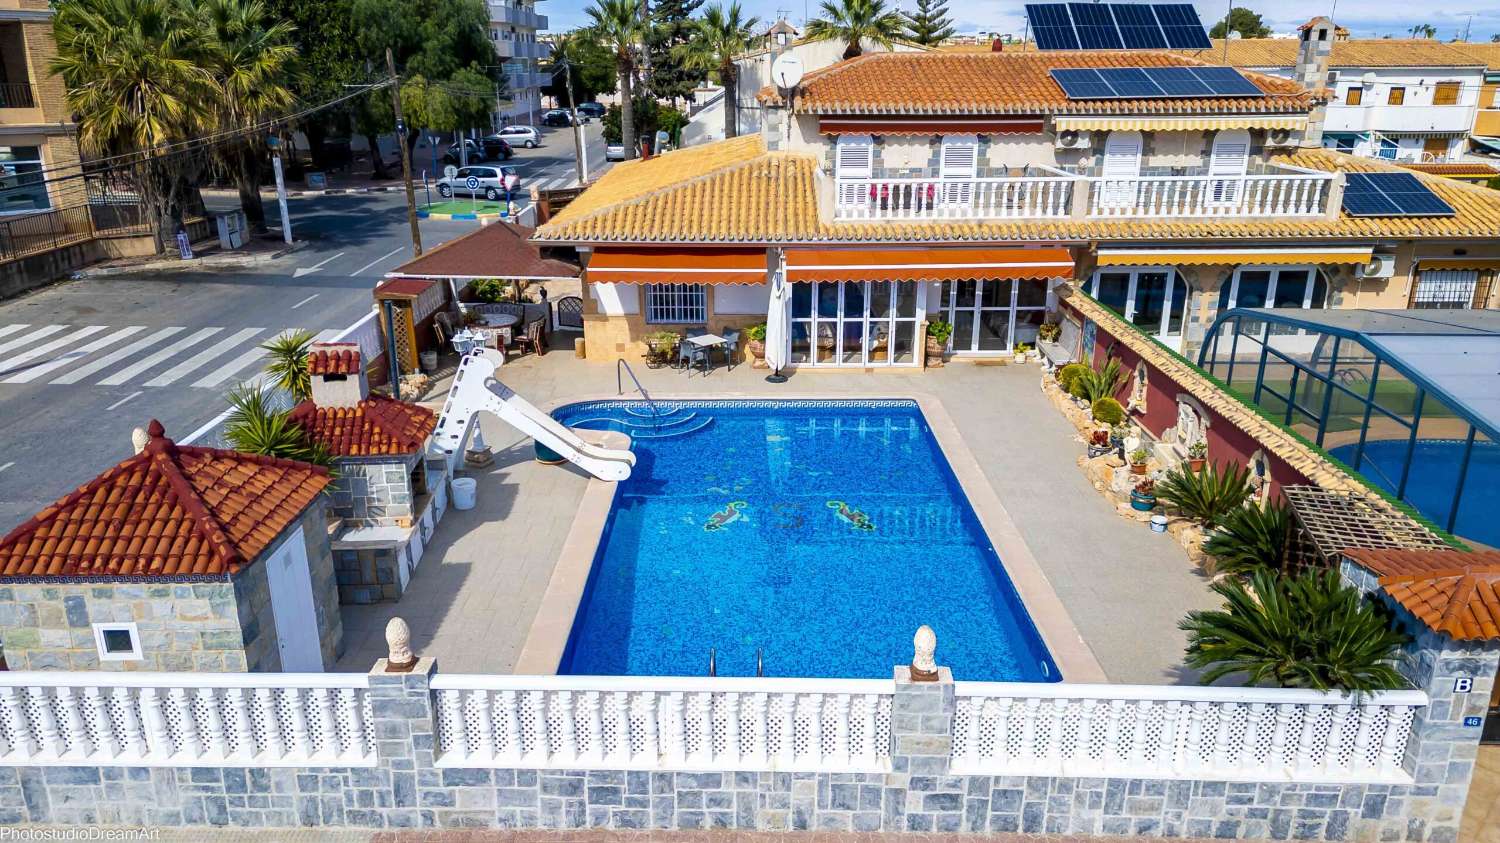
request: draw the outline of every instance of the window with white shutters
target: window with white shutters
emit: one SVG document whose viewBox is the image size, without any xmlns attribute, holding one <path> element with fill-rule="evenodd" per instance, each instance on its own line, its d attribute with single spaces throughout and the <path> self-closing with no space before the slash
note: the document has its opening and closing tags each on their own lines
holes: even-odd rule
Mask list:
<svg viewBox="0 0 1500 843">
<path fill-rule="evenodd" d="M 835 177 L 838 188 L 838 202 L 840 206 L 851 206 L 864 204 L 867 199 L 873 168 L 873 139 L 869 136 L 846 135 L 838 137 L 835 144 Z"/>
<path fill-rule="evenodd" d="M 1243 186 L 1243 177 L 1247 174 L 1250 148 L 1249 134 L 1242 130 L 1219 132 L 1213 143 L 1209 165 L 1211 201 L 1216 204 L 1232 204 L 1238 202 Z"/>
<path fill-rule="evenodd" d="M 940 178 L 943 183 L 945 204 L 966 207 L 972 203 L 974 180 L 977 174 L 977 138 L 973 136 L 945 136 L 942 142 L 940 156 Z"/>
<path fill-rule="evenodd" d="M 1106 207 L 1127 207 L 1135 203 L 1141 164 L 1142 142 L 1139 132 L 1112 132 L 1107 138 L 1101 172 L 1104 182 L 1101 200 Z"/>
<path fill-rule="evenodd" d="M 1418 283 L 1413 298 L 1412 307 L 1418 309 L 1467 309 L 1472 307 L 1479 276 L 1478 270 L 1426 270 L 1419 273 Z"/>
</svg>

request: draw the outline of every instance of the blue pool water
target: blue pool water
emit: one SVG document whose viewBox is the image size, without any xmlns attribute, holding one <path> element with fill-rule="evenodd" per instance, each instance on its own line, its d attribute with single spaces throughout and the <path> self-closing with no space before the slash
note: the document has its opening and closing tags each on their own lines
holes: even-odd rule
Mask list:
<svg viewBox="0 0 1500 843">
<path fill-rule="evenodd" d="M 1466 444 L 1461 440 L 1419 440 L 1416 445 L 1407 482 L 1406 500 L 1440 527 L 1446 527 Z M 1500 546 L 1500 520 L 1494 516 L 1500 509 L 1500 443 L 1475 441 L 1464 483 L 1464 489 L 1453 533 L 1493 547 Z M 1391 494 L 1396 493 L 1409 442 L 1404 439 L 1366 441 L 1359 472 Z M 1331 448 L 1330 454 L 1349 465 L 1353 465 L 1355 444 Z"/>
<path fill-rule="evenodd" d="M 937 630 L 939 661 L 964 680 L 1054 681 L 1061 678 L 914 401 L 881 401 L 775 401 L 656 402 L 661 416 L 654 419 L 643 402 L 595 402 L 565 406 L 554 414 L 569 426 L 629 431 L 638 460 L 632 476 L 620 485 L 559 672 L 586 675 L 705 675 L 713 647 L 720 676 L 754 676 L 757 649 L 762 650 L 766 676 L 889 678 L 892 666 L 910 661 L 912 634 L 924 622 Z"/>
</svg>

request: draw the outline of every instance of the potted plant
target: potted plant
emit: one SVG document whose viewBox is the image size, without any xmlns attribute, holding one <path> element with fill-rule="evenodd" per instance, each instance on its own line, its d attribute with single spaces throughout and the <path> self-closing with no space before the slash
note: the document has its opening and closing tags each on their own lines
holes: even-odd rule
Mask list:
<svg viewBox="0 0 1500 843">
<path fill-rule="evenodd" d="M 1014 362 L 1018 364 L 1024 363 L 1027 361 L 1031 346 L 1025 343 L 1017 343 L 1014 348 Z"/>
<path fill-rule="evenodd" d="M 1132 508 L 1138 511 L 1147 512 L 1153 510 L 1156 504 L 1156 498 L 1154 492 L 1155 481 L 1149 478 L 1144 478 L 1136 483 L 1132 491 L 1130 501 Z"/>
<path fill-rule="evenodd" d="M 1088 458 L 1096 458 L 1110 453 L 1114 448 L 1110 441 L 1110 430 L 1102 428 L 1091 431 L 1087 447 Z"/>
<path fill-rule="evenodd" d="M 1110 432 L 1110 445 L 1114 448 L 1121 448 L 1130 432 L 1128 424 L 1122 422 L 1111 426 Z"/>
<path fill-rule="evenodd" d="M 1195 472 L 1201 471 L 1206 462 L 1207 448 L 1207 444 L 1205 440 L 1201 440 L 1190 443 L 1187 449 L 1188 461 L 1190 469 Z"/>
<path fill-rule="evenodd" d="M 925 356 L 926 365 L 932 367 L 940 367 L 944 365 L 944 353 L 948 342 L 953 332 L 953 324 L 943 320 L 934 320 L 928 323 Z"/>
<path fill-rule="evenodd" d="M 769 367 L 765 360 L 765 350 L 766 324 L 752 325 L 745 329 L 745 335 L 748 341 L 747 347 L 752 357 L 752 368 L 763 369 Z"/>
<path fill-rule="evenodd" d="M 1044 322 L 1038 329 L 1038 339 L 1042 342 L 1055 342 L 1060 339 L 1061 329 L 1060 324 L 1055 322 Z"/>
<path fill-rule="evenodd" d="M 671 362 L 671 357 L 681 337 L 676 333 L 665 329 L 646 334 L 644 338 L 647 348 L 646 361 L 649 368 L 659 368 Z"/>
<path fill-rule="evenodd" d="M 1147 464 L 1150 454 L 1144 447 L 1136 449 L 1130 453 L 1129 458 L 1131 472 L 1136 475 L 1145 475 L 1147 470 Z"/>
</svg>

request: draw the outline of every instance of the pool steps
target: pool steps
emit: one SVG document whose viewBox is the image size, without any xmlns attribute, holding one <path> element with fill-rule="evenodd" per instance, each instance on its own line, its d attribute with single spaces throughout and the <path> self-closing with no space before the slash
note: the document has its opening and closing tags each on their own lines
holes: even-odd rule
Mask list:
<svg viewBox="0 0 1500 843">
<path fill-rule="evenodd" d="M 713 423 L 714 418 L 681 408 L 673 408 L 653 415 L 650 411 L 629 407 L 620 408 L 622 415 L 599 415 L 565 422 L 569 427 L 598 430 L 603 429 L 620 431 L 629 435 L 635 440 L 658 440 L 690 435 L 707 428 Z"/>
</svg>

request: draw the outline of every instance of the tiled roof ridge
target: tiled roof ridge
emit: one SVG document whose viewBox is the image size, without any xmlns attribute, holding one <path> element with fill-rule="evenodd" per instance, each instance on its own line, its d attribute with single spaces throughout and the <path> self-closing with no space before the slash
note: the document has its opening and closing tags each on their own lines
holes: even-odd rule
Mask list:
<svg viewBox="0 0 1500 843">
<path fill-rule="evenodd" d="M 191 517 L 221 563 L 232 572 L 237 570 L 244 560 L 235 548 L 222 524 L 211 513 L 191 483 L 183 473 L 177 459 L 181 453 L 173 442 L 165 437 L 163 428 L 159 421 L 153 419 L 146 430 L 150 438 L 143 451 L 167 482 L 181 507 Z"/>
</svg>

